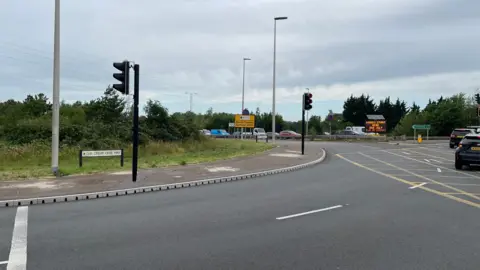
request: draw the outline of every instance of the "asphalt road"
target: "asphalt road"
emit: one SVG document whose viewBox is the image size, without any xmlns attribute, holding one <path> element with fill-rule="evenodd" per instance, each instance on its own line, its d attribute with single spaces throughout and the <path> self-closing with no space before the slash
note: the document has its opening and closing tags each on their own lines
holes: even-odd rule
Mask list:
<svg viewBox="0 0 480 270">
<path fill-rule="evenodd" d="M 0 261 L 12 259 L 19 267 L 25 259 L 28 269 L 380 269 L 477 269 L 480 264 L 480 174 L 477 169 L 458 172 L 453 169 L 453 152 L 447 145 L 401 146 L 385 144 L 338 143 L 313 143 L 310 147 L 326 147 L 329 153 L 327 160 L 321 165 L 291 173 L 231 183 L 145 194 L 71 203 L 33 206 L 28 208 L 28 244 L 21 242 L 27 219 L 21 219 L 13 208 L 0 210 Z M 13 256 L 10 247 L 13 239 L 15 246 Z"/>
</svg>

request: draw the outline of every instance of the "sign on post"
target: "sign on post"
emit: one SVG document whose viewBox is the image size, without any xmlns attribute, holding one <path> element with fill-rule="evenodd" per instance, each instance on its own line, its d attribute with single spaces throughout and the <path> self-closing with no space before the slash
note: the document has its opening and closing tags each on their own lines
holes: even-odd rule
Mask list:
<svg viewBox="0 0 480 270">
<path fill-rule="evenodd" d="M 235 122 L 234 124 L 236 128 L 254 128 L 255 126 L 255 115 L 246 115 L 236 114 L 235 117 Z"/>
<path fill-rule="evenodd" d="M 235 127 L 235 123 L 229 123 L 228 126 L 231 127 Z"/>
<path fill-rule="evenodd" d="M 386 132 L 386 121 L 384 120 L 368 120 L 370 121 L 366 121 L 365 127 L 367 132 L 376 132 L 374 133 Z"/>
<path fill-rule="evenodd" d="M 79 167 L 83 167 L 83 158 L 88 157 L 105 157 L 120 156 L 120 164 L 122 168 L 124 164 L 124 151 L 125 150 L 122 149 L 118 150 L 101 150 L 93 151 L 87 150 L 89 151 L 81 150 L 79 152 Z"/>
<path fill-rule="evenodd" d="M 431 129 L 431 125 L 430 124 L 418 125 L 420 124 L 416 124 L 412 126 L 412 129 L 426 130 Z"/>
</svg>

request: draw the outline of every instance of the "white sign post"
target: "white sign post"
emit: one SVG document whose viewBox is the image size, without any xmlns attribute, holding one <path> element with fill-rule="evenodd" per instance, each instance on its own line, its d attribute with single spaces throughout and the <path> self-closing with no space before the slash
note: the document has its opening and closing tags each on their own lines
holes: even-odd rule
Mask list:
<svg viewBox="0 0 480 270">
<path fill-rule="evenodd" d="M 105 157 L 120 156 L 120 164 L 122 168 L 124 164 L 124 151 L 125 150 L 122 149 L 118 150 L 106 150 L 88 151 L 80 150 L 79 153 L 79 167 L 83 167 L 83 158 L 88 157 Z"/>
</svg>

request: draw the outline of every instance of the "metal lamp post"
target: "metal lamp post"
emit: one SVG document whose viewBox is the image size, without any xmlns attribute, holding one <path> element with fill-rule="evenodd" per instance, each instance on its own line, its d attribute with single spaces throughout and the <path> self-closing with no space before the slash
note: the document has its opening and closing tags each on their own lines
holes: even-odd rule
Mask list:
<svg viewBox="0 0 480 270">
<path fill-rule="evenodd" d="M 244 105 L 245 87 L 245 62 L 251 60 L 250 58 L 243 58 L 243 74 L 242 91 L 242 114 L 244 109 Z M 244 135 L 244 129 L 242 126 L 241 131 L 241 138 L 243 141 Z"/>
<path fill-rule="evenodd" d="M 53 77 L 52 114 L 52 152 L 51 167 L 52 171 L 55 176 L 59 176 L 59 157 L 59 116 L 60 106 L 59 102 L 60 88 L 59 90 L 60 82 L 60 0 L 55 0 L 54 23 L 54 54 L 53 73 Z"/>
<path fill-rule="evenodd" d="M 275 88 L 276 64 L 276 22 L 279 20 L 285 20 L 289 18 L 287 17 L 275 17 L 274 20 L 274 41 L 273 60 L 273 87 L 272 106 L 272 143 L 275 143 L 275 133 L 276 135 L 275 120 L 276 113 L 275 110 Z"/>
<path fill-rule="evenodd" d="M 190 111 L 190 112 L 194 112 L 192 111 L 193 107 L 192 109 L 193 105 L 193 95 L 197 95 L 199 93 L 193 92 L 185 92 L 185 94 L 189 95 Z"/>
</svg>

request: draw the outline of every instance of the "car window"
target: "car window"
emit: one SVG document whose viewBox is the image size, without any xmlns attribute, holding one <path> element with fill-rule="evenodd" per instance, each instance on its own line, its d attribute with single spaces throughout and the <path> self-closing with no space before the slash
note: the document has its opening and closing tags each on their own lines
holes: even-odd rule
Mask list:
<svg viewBox="0 0 480 270">
<path fill-rule="evenodd" d="M 470 133 L 474 133 L 473 132 L 472 130 L 454 130 L 452 133 L 452 135 L 465 135 Z"/>
<path fill-rule="evenodd" d="M 475 137 L 467 136 L 469 137 L 465 137 L 461 142 L 463 144 L 476 144 L 474 145 L 480 144 L 480 139 L 479 137 Z"/>
</svg>

